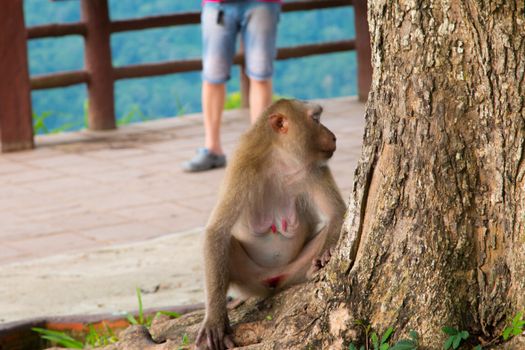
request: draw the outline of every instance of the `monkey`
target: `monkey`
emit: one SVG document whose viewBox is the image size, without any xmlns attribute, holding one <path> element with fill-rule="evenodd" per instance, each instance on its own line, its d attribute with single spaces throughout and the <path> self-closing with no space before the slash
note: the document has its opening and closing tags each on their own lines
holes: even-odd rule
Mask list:
<svg viewBox="0 0 525 350">
<path fill-rule="evenodd" d="M 253 296 L 267 297 L 292 285 L 304 282 L 328 262 L 339 237 L 346 207 L 327 163 L 336 150 L 336 136 L 320 122 L 322 109 L 320 105 L 297 100 L 281 99 L 269 106 L 252 126 L 241 138 L 226 172 L 219 194 L 219 199 L 206 226 L 204 240 L 205 306 L 205 318 L 196 336 L 196 345 L 201 349 L 220 350 L 234 347 L 227 310 L 227 292 L 230 286 L 246 297 Z"/>
</svg>

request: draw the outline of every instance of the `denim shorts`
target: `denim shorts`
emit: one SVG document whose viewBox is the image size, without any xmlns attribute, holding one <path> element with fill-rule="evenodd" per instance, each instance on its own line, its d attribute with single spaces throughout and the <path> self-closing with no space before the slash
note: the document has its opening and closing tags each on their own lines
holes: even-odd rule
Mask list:
<svg viewBox="0 0 525 350">
<path fill-rule="evenodd" d="M 237 37 L 239 33 L 244 44 L 246 74 L 251 78 L 257 80 L 267 80 L 271 78 L 273 73 L 273 62 L 276 55 L 276 43 L 277 25 L 279 20 L 281 4 L 273 2 L 259 2 L 254 0 L 221 3 L 215 2 L 205 2 L 202 9 L 201 20 L 203 47 L 203 80 L 215 84 L 224 83 L 230 79 L 230 72 L 236 49 Z"/>
</svg>

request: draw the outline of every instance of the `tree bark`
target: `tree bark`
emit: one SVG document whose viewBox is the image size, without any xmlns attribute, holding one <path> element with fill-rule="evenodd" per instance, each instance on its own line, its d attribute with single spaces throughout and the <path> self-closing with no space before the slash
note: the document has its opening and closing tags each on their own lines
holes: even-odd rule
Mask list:
<svg viewBox="0 0 525 350">
<path fill-rule="evenodd" d="M 249 349 L 347 349 L 350 342 L 362 340 L 362 333 L 355 321 L 366 320 L 380 333 L 390 326 L 395 328 L 394 338 L 406 337 L 410 329 L 420 333 L 420 349 L 440 349 L 446 336 L 441 331 L 443 325 L 469 331 L 475 338 L 488 340 L 499 335 L 507 320 L 525 307 L 525 128 L 524 117 L 525 27 L 524 2 L 515 0 L 396 0 L 370 0 L 368 18 L 371 29 L 373 80 L 368 102 L 364 143 L 339 247 L 328 266 L 310 283 L 298 286 L 260 304 L 246 304 L 232 315 L 237 343 Z M 156 340 L 181 336 L 187 319 L 168 322 Z M 203 315 L 192 314 L 196 325 Z"/>
<path fill-rule="evenodd" d="M 326 288 L 326 295 L 336 294 L 345 287 L 343 296 L 332 301 L 348 311 L 348 319 L 369 319 L 377 330 L 394 325 L 397 334 L 418 330 L 422 347 L 437 348 L 444 341 L 440 328 L 446 325 L 468 330 L 473 334 L 489 339 L 499 334 L 509 316 L 525 308 L 525 279 L 524 182 L 525 166 L 523 162 L 524 122 L 525 23 L 522 3 L 517 1 L 434 1 L 369 1 L 374 78 L 366 116 L 367 120 L 362 157 L 356 173 L 356 182 L 340 250 L 332 271 L 336 277 Z"/>
</svg>

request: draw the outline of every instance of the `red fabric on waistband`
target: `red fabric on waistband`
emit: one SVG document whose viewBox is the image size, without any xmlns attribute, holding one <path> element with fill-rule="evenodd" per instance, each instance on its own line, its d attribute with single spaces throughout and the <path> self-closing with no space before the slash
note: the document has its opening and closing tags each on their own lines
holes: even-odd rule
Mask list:
<svg viewBox="0 0 525 350">
<path fill-rule="evenodd" d="M 259 2 L 269 2 L 278 3 L 282 3 L 282 0 L 256 0 Z M 208 2 L 214 2 L 218 3 L 226 1 L 224 0 L 204 0 L 202 1 L 203 3 Z"/>
</svg>

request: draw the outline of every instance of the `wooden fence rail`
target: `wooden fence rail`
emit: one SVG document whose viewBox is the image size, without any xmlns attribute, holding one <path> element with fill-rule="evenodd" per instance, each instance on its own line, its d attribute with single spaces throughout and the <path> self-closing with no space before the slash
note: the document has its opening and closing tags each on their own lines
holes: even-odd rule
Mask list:
<svg viewBox="0 0 525 350">
<path fill-rule="evenodd" d="M 95 130 L 112 129 L 116 127 L 114 107 L 114 84 L 116 80 L 187 72 L 201 70 L 202 64 L 201 59 L 194 59 L 113 67 L 110 46 L 110 37 L 112 33 L 181 25 L 196 24 L 200 22 L 200 12 L 180 13 L 122 20 L 111 21 L 109 17 L 108 0 L 81 0 L 82 21 L 77 23 L 51 24 L 25 28 L 23 18 L 23 0 L 0 1 L 0 77 L 4 77 L 0 82 L 0 138 L 2 152 L 32 148 L 34 144 L 32 124 L 30 90 L 55 88 L 84 83 L 88 85 L 88 124 L 90 129 Z M 360 100 L 366 100 L 370 86 L 371 75 L 369 37 L 366 16 L 366 0 L 304 0 L 283 3 L 282 12 L 314 10 L 354 5 L 356 35 L 355 39 L 297 46 L 278 49 L 277 59 L 279 60 L 352 50 L 357 50 L 358 62 L 358 88 Z M 29 77 L 27 65 L 27 54 L 26 41 L 32 39 L 67 36 L 68 35 L 80 35 L 84 37 L 85 45 L 85 69 Z M 234 63 L 243 66 L 243 54 L 236 54 Z M 246 84 L 241 84 L 241 90 L 246 90 Z M 246 96 L 248 91 L 241 91 L 241 96 Z"/>
</svg>

